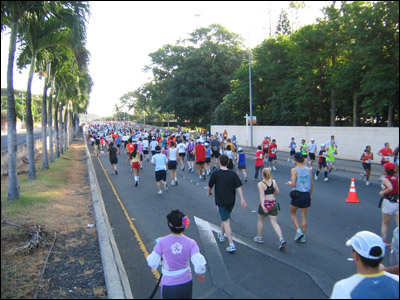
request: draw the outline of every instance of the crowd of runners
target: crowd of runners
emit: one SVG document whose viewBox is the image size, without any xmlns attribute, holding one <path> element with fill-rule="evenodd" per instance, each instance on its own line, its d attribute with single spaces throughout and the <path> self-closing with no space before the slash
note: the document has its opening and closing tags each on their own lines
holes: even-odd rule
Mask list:
<svg viewBox="0 0 400 300">
<path fill-rule="evenodd" d="M 117 166 L 119 154 L 123 151 L 128 155 L 127 161 L 131 163 L 135 186 L 139 186 L 140 174 L 144 162 L 151 162 L 155 169 L 155 178 L 159 196 L 168 191 L 168 185 L 178 185 L 177 170 L 197 173 L 199 182 L 209 178 L 208 189 L 209 196 L 215 190 L 215 200 L 221 219 L 221 231 L 217 234 L 221 243 L 228 239 L 229 244 L 225 251 L 232 253 L 236 251 L 230 226 L 230 217 L 235 201 L 236 190 L 240 195 L 242 209 L 247 206 L 242 190 L 242 180 L 247 181 L 248 177 L 245 152 L 239 145 L 235 134 L 229 137 L 227 131 L 211 134 L 205 131 L 194 134 L 180 130 L 173 132 L 153 128 L 145 129 L 139 126 L 126 126 L 110 123 L 92 123 L 87 130 L 88 142 L 96 155 L 108 154 L 111 167 L 111 174 L 118 174 Z M 292 187 L 290 209 L 290 217 L 296 229 L 295 242 L 306 243 L 307 212 L 312 200 L 313 180 L 318 180 L 320 173 L 324 172 L 324 181 L 329 181 L 331 173 L 336 170 L 335 161 L 338 154 L 338 144 L 333 135 L 328 141 L 318 146 L 312 137 L 309 142 L 302 138 L 299 148 L 294 138 L 288 143 L 289 151 L 288 162 L 292 162 L 294 166 L 291 171 L 291 180 L 286 183 Z M 258 181 L 258 175 L 261 171 L 261 180 L 257 185 L 260 197 L 258 212 L 257 235 L 253 238 L 256 243 L 264 243 L 262 235 L 265 218 L 269 217 L 271 225 L 279 240 L 279 250 L 284 250 L 286 246 L 277 218 L 279 207 L 275 197 L 279 192 L 279 188 L 272 175 L 272 171 L 277 171 L 277 157 L 278 149 L 277 140 L 268 135 L 258 144 L 255 156 L 253 180 Z M 389 221 L 394 217 L 398 229 L 399 223 L 398 178 L 396 174 L 398 170 L 398 147 L 393 151 L 387 142 L 376 154 L 381 157 L 382 175 L 380 179 L 382 187 L 381 195 L 382 219 L 381 238 L 385 244 Z M 370 186 L 371 162 L 374 157 L 371 147 L 367 145 L 360 158 L 365 173 L 361 173 L 361 178 L 365 179 L 366 185 Z M 183 228 L 179 222 L 170 228 Z M 296 215 L 300 209 L 300 221 Z M 231 169 L 235 172 L 225 172 Z M 316 172 L 312 171 L 315 166 Z"/>
</svg>

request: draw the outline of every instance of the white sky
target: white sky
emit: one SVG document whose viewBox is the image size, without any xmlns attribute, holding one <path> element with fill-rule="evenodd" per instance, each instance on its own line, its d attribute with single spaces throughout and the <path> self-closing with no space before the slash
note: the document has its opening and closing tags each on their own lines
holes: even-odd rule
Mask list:
<svg viewBox="0 0 400 300">
<path fill-rule="evenodd" d="M 115 105 L 120 97 L 126 93 L 135 90 L 146 82 L 150 81 L 152 74 L 143 72 L 143 66 L 150 64 L 149 53 L 155 52 L 165 44 L 174 44 L 179 39 L 187 38 L 189 33 L 200 27 L 206 27 L 211 24 L 216 23 L 220 24 L 232 32 L 240 34 L 245 40 L 246 46 L 253 48 L 261 43 L 269 35 L 270 21 L 269 13 L 271 9 L 271 30 L 274 35 L 277 20 L 282 8 L 288 12 L 289 1 L 184 1 L 171 2 L 163 1 L 159 2 L 153 1 L 90 1 L 91 13 L 87 30 L 87 48 L 91 54 L 89 70 L 93 80 L 94 84 L 90 98 L 88 112 L 104 116 L 112 115 Z M 300 25 L 315 23 L 318 16 L 322 17 L 321 8 L 332 2 L 329 1 L 306 1 L 307 7 L 299 12 Z M 6 88 L 7 61 L 9 34 L 3 33 L 1 37 L 1 87 Z M 27 85 L 27 69 L 21 74 L 16 70 L 14 74 L 14 88 L 25 90 Z M 33 94 L 42 94 L 43 83 L 35 73 L 32 89 Z"/>
</svg>

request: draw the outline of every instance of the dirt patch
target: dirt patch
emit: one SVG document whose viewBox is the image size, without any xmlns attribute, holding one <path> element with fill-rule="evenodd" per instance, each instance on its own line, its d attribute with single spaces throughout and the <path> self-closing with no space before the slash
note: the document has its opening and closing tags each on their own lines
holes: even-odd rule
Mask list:
<svg viewBox="0 0 400 300">
<path fill-rule="evenodd" d="M 33 217 L 37 220 L 41 220 L 40 225 L 46 225 L 46 229 L 54 236 L 54 232 L 57 232 L 57 237 L 46 267 L 37 298 L 42 299 L 106 299 L 106 290 L 101 259 L 97 237 L 96 228 L 88 228 L 87 225 L 95 223 L 92 209 L 90 187 L 86 162 L 84 159 L 86 155 L 85 146 L 81 140 L 75 140 L 64 156 L 68 158 L 61 174 L 57 174 L 65 184 L 53 191 L 51 187 L 48 187 L 49 201 L 31 214 L 28 212 L 18 216 L 18 220 L 9 220 L 20 224 L 30 222 Z M 16 229 L 1 225 L 1 298 L 33 298 L 45 260 L 49 252 L 49 248 L 43 248 L 36 251 L 32 254 L 9 255 L 7 251 L 12 248 L 22 244 L 26 241 L 26 235 Z M 7 177 L 1 177 L 1 188 L 7 188 Z M 49 170 L 39 172 L 52 176 L 52 163 Z M 27 166 L 22 166 L 22 171 Z"/>
</svg>

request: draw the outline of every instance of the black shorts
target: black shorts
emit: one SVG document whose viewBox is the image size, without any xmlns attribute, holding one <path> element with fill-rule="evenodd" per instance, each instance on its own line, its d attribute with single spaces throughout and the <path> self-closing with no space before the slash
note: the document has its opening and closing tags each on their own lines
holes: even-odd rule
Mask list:
<svg viewBox="0 0 400 300">
<path fill-rule="evenodd" d="M 177 165 L 177 161 L 173 161 L 169 160 L 168 163 L 168 169 L 171 170 L 176 170 Z"/>
<path fill-rule="evenodd" d="M 147 155 L 149 152 L 149 150 L 148 149 L 144 149 L 143 152 L 143 154 Z"/>
<path fill-rule="evenodd" d="M 369 163 L 362 163 L 363 168 L 365 171 L 369 170 L 370 172 L 371 168 L 371 164 Z"/>
<path fill-rule="evenodd" d="M 213 150 L 211 154 L 211 157 L 219 158 L 220 154 L 219 150 L 215 151 Z"/>
<path fill-rule="evenodd" d="M 161 285 L 161 291 L 162 299 L 192 299 L 192 294 L 193 284 L 192 280 L 190 281 L 182 284 L 169 286 L 165 285 Z"/>
<path fill-rule="evenodd" d="M 267 149 L 263 149 L 263 153 L 266 154 L 268 154 L 268 147 Z"/>
<path fill-rule="evenodd" d="M 158 170 L 160 171 L 155 171 L 155 174 L 156 182 L 163 181 L 161 180 L 166 181 L 166 170 Z"/>
<path fill-rule="evenodd" d="M 315 153 L 309 153 L 309 157 L 311 160 L 315 160 Z"/>
<path fill-rule="evenodd" d="M 210 163 L 211 161 L 211 157 L 206 157 L 205 162 L 206 163 Z"/>
<path fill-rule="evenodd" d="M 296 152 L 297 151 L 291 150 L 290 152 L 290 156 L 294 156 Z"/>
<path fill-rule="evenodd" d="M 328 167 L 327 166 L 327 164 L 325 160 L 321 161 L 323 162 L 319 162 L 319 167 L 320 169 Z"/>
<path fill-rule="evenodd" d="M 183 153 L 179 153 L 179 157 L 185 157 L 186 155 L 186 154 L 184 151 Z"/>
<path fill-rule="evenodd" d="M 205 161 L 196 161 L 196 165 L 204 165 Z"/>
<path fill-rule="evenodd" d="M 291 205 L 300 208 L 307 208 L 311 206 L 311 197 L 309 192 L 299 192 L 300 196 L 297 198 L 292 198 L 291 201 Z"/>
</svg>

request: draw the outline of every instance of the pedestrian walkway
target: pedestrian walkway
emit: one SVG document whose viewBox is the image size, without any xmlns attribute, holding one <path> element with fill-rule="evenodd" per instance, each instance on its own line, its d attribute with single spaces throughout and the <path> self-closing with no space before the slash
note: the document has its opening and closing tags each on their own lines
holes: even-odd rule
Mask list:
<svg viewBox="0 0 400 300">
<path fill-rule="evenodd" d="M 335 165 L 338 171 L 343 171 L 351 173 L 355 173 L 354 175 L 357 180 L 361 173 L 365 173 L 363 169 L 360 161 L 356 161 L 340 159 L 340 156 L 336 158 Z M 277 153 L 278 167 L 280 163 L 286 165 L 295 166 L 287 160 L 289 156 L 289 152 L 279 151 L 279 149 Z M 371 176 L 375 176 L 380 177 L 382 174 L 382 168 L 380 164 L 373 163 L 372 166 Z M 257 150 L 256 146 L 252 148 L 250 147 L 246 147 L 238 145 L 243 149 L 246 155 L 250 155 L 254 156 Z M 313 169 L 318 169 L 318 160 L 316 160 L 313 165 Z M 269 163 L 264 164 L 267 166 Z"/>
</svg>

